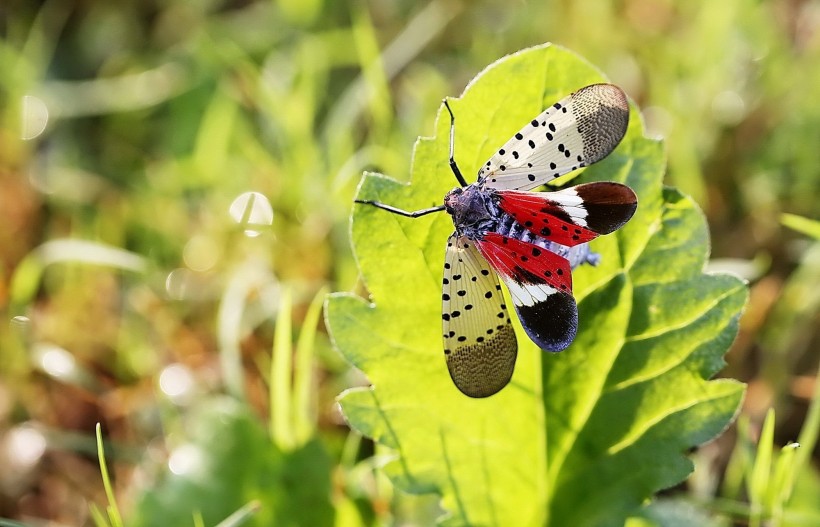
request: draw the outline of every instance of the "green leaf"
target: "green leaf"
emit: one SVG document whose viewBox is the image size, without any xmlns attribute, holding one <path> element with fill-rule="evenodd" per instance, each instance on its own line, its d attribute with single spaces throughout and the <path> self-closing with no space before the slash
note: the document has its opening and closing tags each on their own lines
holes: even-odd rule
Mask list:
<svg viewBox="0 0 820 527">
<path fill-rule="evenodd" d="M 820 222 L 797 215 L 785 213 L 781 215 L 781 223 L 784 225 L 813 238 L 816 240 L 820 240 Z"/>
<path fill-rule="evenodd" d="M 194 526 L 196 515 L 200 515 L 205 525 L 214 525 L 225 520 L 229 525 L 248 518 L 242 525 L 296 525 L 333 526 L 334 513 L 331 503 L 330 458 L 319 441 L 315 438 L 292 450 L 284 451 L 271 442 L 263 426 L 248 407 L 228 398 L 208 398 L 187 415 L 184 430 L 185 442 L 176 448 L 169 463 L 172 467 L 159 482 L 137 497 L 134 513 L 127 524 L 138 527 L 159 525 Z"/>
<path fill-rule="evenodd" d="M 774 410 L 770 408 L 766 415 L 757 446 L 757 450 L 749 478 L 747 491 L 749 496 L 749 502 L 757 509 L 757 514 L 762 513 L 770 490 L 771 480 L 772 457 L 774 437 L 775 417 Z"/>
<path fill-rule="evenodd" d="M 696 505 L 680 499 L 666 498 L 655 501 L 641 511 L 641 517 L 630 518 L 625 527 L 725 527 L 726 523 L 723 520 L 711 517 L 707 512 Z"/>
<path fill-rule="evenodd" d="M 693 469 L 683 452 L 720 434 L 735 415 L 745 387 L 731 380 L 706 381 L 723 366 L 722 356 L 734 338 L 746 294 L 745 285 L 736 277 L 702 273 L 709 251 L 705 220 L 691 200 L 662 185 L 664 154 L 662 144 L 644 137 L 639 113 L 633 111 L 627 136 L 611 156 L 583 171 L 578 181 L 613 180 L 628 183 L 639 196 L 638 212 L 628 225 L 615 234 L 594 240 L 592 248 L 603 256 L 598 268 L 584 267 L 574 271 L 574 288 L 579 304 L 580 331 L 574 343 L 561 354 L 546 354 L 537 349 L 519 328 L 519 357 L 511 384 L 490 399 L 469 399 L 455 389 L 446 370 L 441 341 L 441 282 L 445 240 L 454 227 L 446 213 L 409 220 L 369 206 L 355 206 L 352 222 L 352 244 L 371 302 L 349 294 L 333 294 L 327 303 L 326 318 L 337 348 L 369 377 L 373 387 L 348 390 L 341 398 L 342 409 L 352 427 L 395 450 L 397 459 L 385 468 L 395 485 L 411 493 L 438 492 L 449 515 L 445 525 L 622 525 L 625 517 L 656 491 L 682 481 Z M 505 57 L 484 70 L 451 105 L 456 117 L 456 158 L 464 174 L 474 173 L 490 154 L 541 109 L 582 86 L 605 80 L 597 70 L 568 51 L 546 44 Z M 364 176 L 358 198 L 375 199 L 409 210 L 435 206 L 455 183 L 448 166 L 448 117 L 440 112 L 434 138 L 420 138 L 415 147 L 411 186 L 374 174 Z"/>
<path fill-rule="evenodd" d="M 109 504 L 107 508 L 110 524 L 115 527 L 123 527 L 123 522 L 115 497 L 108 470 L 107 463 L 105 458 L 104 447 L 102 436 L 101 426 L 99 422 L 95 425 L 95 431 L 97 446 L 98 461 L 105 491 L 107 500 Z"/>
</svg>

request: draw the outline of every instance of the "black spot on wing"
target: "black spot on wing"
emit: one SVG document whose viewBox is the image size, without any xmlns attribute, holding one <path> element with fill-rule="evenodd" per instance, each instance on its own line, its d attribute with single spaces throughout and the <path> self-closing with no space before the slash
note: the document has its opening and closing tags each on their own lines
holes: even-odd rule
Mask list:
<svg viewBox="0 0 820 527">
<path fill-rule="evenodd" d="M 516 310 L 527 334 L 535 344 L 544 350 L 554 352 L 562 351 L 570 345 L 576 336 L 578 324 L 578 315 L 576 303 L 572 295 L 564 293 L 557 292 L 548 296 L 544 301 L 536 303 L 532 306 L 516 305 Z"/>
<path fill-rule="evenodd" d="M 547 282 L 543 277 L 536 274 L 530 271 L 519 266 L 515 266 L 513 269 L 512 276 L 514 280 L 520 284 L 546 284 Z"/>
</svg>

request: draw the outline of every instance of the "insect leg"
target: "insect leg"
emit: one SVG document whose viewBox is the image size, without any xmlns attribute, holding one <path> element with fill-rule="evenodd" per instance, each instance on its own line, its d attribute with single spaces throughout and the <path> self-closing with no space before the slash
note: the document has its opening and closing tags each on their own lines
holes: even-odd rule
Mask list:
<svg viewBox="0 0 820 527">
<path fill-rule="evenodd" d="M 436 212 L 444 210 L 444 205 L 413 211 L 406 211 L 402 209 L 373 200 L 354 200 L 355 203 L 366 204 L 374 206 L 392 213 L 411 218 L 415 218 Z"/>
<path fill-rule="evenodd" d="M 461 173 L 454 158 L 454 132 L 455 128 L 454 123 L 454 115 L 449 106 L 447 99 L 444 99 L 444 104 L 450 115 L 450 121 L 451 119 L 450 128 L 449 155 L 449 164 L 456 178 L 461 186 L 465 188 L 468 184 Z"/>
</svg>

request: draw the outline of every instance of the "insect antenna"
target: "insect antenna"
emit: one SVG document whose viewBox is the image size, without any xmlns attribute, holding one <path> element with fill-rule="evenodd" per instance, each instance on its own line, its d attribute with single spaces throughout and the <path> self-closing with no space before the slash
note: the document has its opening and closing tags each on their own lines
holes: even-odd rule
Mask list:
<svg viewBox="0 0 820 527">
<path fill-rule="evenodd" d="M 403 216 L 413 218 L 417 218 L 429 214 L 445 210 L 445 206 L 443 205 L 415 211 L 408 211 L 374 200 L 363 200 L 355 199 L 355 203 L 371 205 L 386 211 Z M 453 113 L 446 98 L 443 102 L 450 116 L 449 153 L 449 165 L 453 173 L 461 186 L 465 187 L 469 185 L 464 178 L 454 158 L 454 142 L 455 120 Z"/>
<path fill-rule="evenodd" d="M 445 210 L 445 206 L 443 205 L 415 211 L 408 211 L 374 200 L 363 200 L 355 199 L 355 203 L 371 205 L 394 214 L 412 218 L 417 218 L 429 214 Z"/>
<path fill-rule="evenodd" d="M 450 116 L 450 129 L 449 152 L 449 164 L 451 169 L 462 188 L 468 186 L 468 184 L 461 173 L 454 158 L 454 142 L 455 120 L 454 115 L 450 107 L 446 98 L 442 100 Z"/>
</svg>

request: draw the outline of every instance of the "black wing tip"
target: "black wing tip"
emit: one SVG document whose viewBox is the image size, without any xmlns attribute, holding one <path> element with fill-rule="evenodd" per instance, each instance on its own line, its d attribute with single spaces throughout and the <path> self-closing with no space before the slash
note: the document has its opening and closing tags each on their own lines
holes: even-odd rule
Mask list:
<svg viewBox="0 0 820 527">
<path fill-rule="evenodd" d="M 550 295 L 543 301 L 530 306 L 523 305 L 515 306 L 527 335 L 542 350 L 553 352 L 559 352 L 567 348 L 573 341 L 577 333 L 578 325 L 578 316 L 577 307 L 573 296 L 565 293 L 555 293 Z"/>
<path fill-rule="evenodd" d="M 454 384 L 462 393 L 472 398 L 485 398 L 493 395 L 505 387 L 509 382 L 512 376 L 517 355 L 517 344 L 515 334 L 511 325 L 506 325 L 491 338 L 479 344 L 466 345 L 446 353 L 446 360 L 449 373 Z"/>
<path fill-rule="evenodd" d="M 587 183 L 573 187 L 577 194 L 583 201 L 583 205 L 588 214 L 586 219 L 588 228 L 599 234 L 605 235 L 615 231 L 628 222 L 632 217 L 637 209 L 638 198 L 634 191 L 626 185 L 620 183 L 607 181 Z"/>
</svg>

